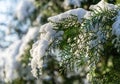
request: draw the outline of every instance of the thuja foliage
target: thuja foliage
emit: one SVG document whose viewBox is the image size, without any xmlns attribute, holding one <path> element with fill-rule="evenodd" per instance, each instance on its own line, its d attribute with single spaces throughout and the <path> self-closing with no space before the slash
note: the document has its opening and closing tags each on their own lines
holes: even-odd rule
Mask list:
<svg viewBox="0 0 120 84">
<path fill-rule="evenodd" d="M 114 21 L 115 20 L 114 17 L 116 14 L 116 9 L 115 11 L 111 10 L 113 11 L 107 10 L 101 10 L 102 12 L 96 13 L 98 14 L 94 13 L 89 22 L 89 23 L 93 24 L 93 26 L 99 25 L 98 26 L 99 30 L 95 31 L 96 32 L 90 30 L 87 32 L 92 32 L 91 40 L 95 40 L 96 42 L 96 39 L 98 39 L 98 43 L 97 41 L 96 44 L 96 45 L 89 49 L 90 55 L 88 56 L 92 56 L 92 57 L 95 62 L 98 56 L 98 60 L 95 64 L 95 67 L 93 72 L 91 72 L 92 76 L 93 76 L 92 81 L 93 83 L 98 84 L 112 84 L 116 83 L 118 84 L 120 82 L 119 80 L 120 76 L 115 74 L 119 74 L 119 61 L 120 57 L 118 56 L 120 56 L 119 47 L 115 47 L 116 43 L 113 43 L 113 42 L 116 38 L 116 36 L 112 35 L 112 28 L 111 28 Z M 103 34 L 104 37 L 100 39 L 99 40 L 98 38 L 99 38 L 97 34 L 99 34 L 97 33 L 101 32 L 101 38 Z M 114 68 L 117 67 L 117 69 Z M 117 46 L 119 46 L 118 44 Z M 89 25 L 90 27 L 90 24 Z M 112 73 L 113 72 L 115 73 Z"/>
<path fill-rule="evenodd" d="M 62 31 L 64 31 L 64 35 L 62 36 L 63 38 L 61 42 L 60 40 L 57 46 L 62 50 L 61 53 L 61 57 L 62 55 L 61 60 L 62 58 L 61 63 L 63 63 L 62 66 L 67 67 L 69 67 L 69 69 L 65 68 L 67 69 L 66 72 L 69 70 L 69 71 L 73 71 L 75 70 L 71 70 L 76 66 L 73 65 L 77 64 L 76 67 L 76 68 L 80 65 L 84 63 L 85 58 L 82 58 L 85 54 L 84 52 L 80 52 L 81 49 L 82 51 L 82 47 L 86 47 L 83 45 L 84 41 L 84 40 L 80 38 L 86 37 L 87 36 L 82 33 L 85 33 L 81 30 L 83 29 L 80 29 L 81 25 L 78 21 L 76 17 L 74 16 L 71 17 L 66 19 L 64 19 L 59 23 L 55 23 L 55 30 Z M 83 37 L 80 35 L 80 32 L 83 36 Z M 88 50 L 84 49 L 85 52 Z M 83 46 L 80 46 L 81 45 Z M 80 57 L 81 56 L 81 59 Z"/>
<path fill-rule="evenodd" d="M 105 10 L 100 9 L 100 11 L 95 10 L 91 12 L 91 17 L 85 19 L 80 23 L 75 16 L 70 17 L 62 20 L 58 23 L 53 23 L 55 27 L 55 30 L 62 31 L 64 31 L 63 38 L 61 41 L 55 41 L 58 42 L 57 48 L 58 47 L 61 51 L 61 56 L 60 56 L 62 60 L 61 59 L 60 65 L 65 68 L 63 68 L 64 73 L 70 72 L 81 71 L 81 69 L 85 71 L 83 72 L 88 72 L 88 76 L 90 81 L 90 83 L 97 84 L 118 84 L 120 83 L 119 78 L 120 80 L 119 65 L 120 56 L 119 47 L 115 47 L 120 45 L 116 45 L 116 43 L 118 43 L 113 41 L 117 38 L 117 39 L 119 38 L 112 34 L 112 25 L 115 20 L 115 16 L 117 15 L 117 11 L 120 9 L 112 10 L 105 9 Z M 74 68 L 75 66 L 76 68 L 76 69 Z"/>
</svg>

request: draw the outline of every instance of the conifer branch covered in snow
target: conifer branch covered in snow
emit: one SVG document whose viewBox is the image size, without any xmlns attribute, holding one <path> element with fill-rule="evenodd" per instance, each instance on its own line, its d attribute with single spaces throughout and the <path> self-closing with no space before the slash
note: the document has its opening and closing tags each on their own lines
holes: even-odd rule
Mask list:
<svg viewBox="0 0 120 84">
<path fill-rule="evenodd" d="M 106 47 L 112 47 L 116 45 L 115 43 L 111 44 L 113 40 L 115 40 L 114 36 L 112 35 L 116 35 L 119 39 L 119 34 L 116 29 L 120 30 L 119 29 L 118 24 L 117 22 L 119 17 L 117 17 L 116 21 L 114 24 L 115 19 L 114 19 L 117 14 L 118 11 L 120 11 L 116 5 L 110 4 L 102 0 L 96 5 L 94 5 L 90 7 L 92 10 L 93 11 L 88 11 L 81 8 L 73 9 L 60 14 L 49 18 L 48 19 L 50 22 L 44 25 L 40 28 L 40 40 L 37 41 L 33 46 L 31 52 L 32 58 L 31 62 L 32 72 L 35 77 L 40 77 L 37 75 L 42 75 L 42 68 L 44 68 L 45 67 L 43 58 L 46 56 L 50 49 L 51 43 L 55 44 L 54 40 L 59 43 L 56 44 L 56 45 L 59 50 L 60 48 L 60 55 L 61 59 L 59 64 L 63 66 L 67 71 L 66 72 L 69 70 L 73 71 L 75 73 L 79 73 L 82 71 L 82 67 L 80 66 L 84 66 L 83 69 L 85 71 L 89 73 L 89 76 L 91 72 L 89 71 L 93 71 L 94 73 L 94 70 L 100 60 L 101 56 L 106 56 L 106 54 L 110 55 L 112 53 L 109 53 L 106 49 Z M 62 31 L 62 34 L 60 35 L 61 39 L 57 38 L 56 35 L 59 32 L 57 31 Z"/>
</svg>

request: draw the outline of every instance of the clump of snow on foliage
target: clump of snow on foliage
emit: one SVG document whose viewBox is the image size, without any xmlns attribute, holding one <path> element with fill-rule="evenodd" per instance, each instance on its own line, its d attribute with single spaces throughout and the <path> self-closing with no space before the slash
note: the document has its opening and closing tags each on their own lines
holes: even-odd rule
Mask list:
<svg viewBox="0 0 120 84">
<path fill-rule="evenodd" d="M 40 40 L 39 40 L 35 43 L 34 43 L 32 48 L 30 52 L 31 52 L 32 59 L 31 62 L 31 66 L 33 75 L 36 77 L 39 75 L 37 74 L 41 75 L 42 73 L 43 61 L 42 57 L 45 56 L 46 52 L 46 51 L 51 43 L 53 42 L 56 37 L 58 37 L 59 40 L 61 34 L 62 36 L 63 32 L 62 31 L 56 32 L 53 28 L 53 27 L 52 23 L 48 23 L 43 25 L 42 25 L 40 29 Z M 37 73 L 38 71 L 36 70 L 39 70 L 39 73 Z"/>
<path fill-rule="evenodd" d="M 42 26 L 41 26 L 40 30 L 41 34 L 40 36 L 41 36 L 39 41 L 36 42 L 33 46 L 31 50 L 32 59 L 31 62 L 32 72 L 35 77 L 37 77 L 37 68 L 40 69 L 38 68 L 42 68 L 42 64 L 43 64 L 42 58 L 45 54 L 46 50 L 48 47 L 48 46 L 50 43 L 51 38 L 53 38 L 52 35 L 53 34 L 55 34 L 55 31 L 53 30 L 52 29 L 53 26 L 49 23 L 46 24 Z M 41 70 L 40 73 L 41 75 Z"/>
<path fill-rule="evenodd" d="M 76 9 L 72 9 L 70 10 L 55 16 L 50 17 L 49 16 L 48 21 L 56 22 L 60 22 L 61 19 L 62 21 L 62 19 L 70 17 L 72 15 L 77 16 L 79 22 L 83 21 L 82 20 L 82 19 L 87 12 L 88 11 L 82 8 L 78 8 Z"/>
<path fill-rule="evenodd" d="M 95 5 L 91 5 L 90 8 L 91 10 L 95 10 L 100 11 L 105 9 L 110 10 L 114 10 L 117 6 L 113 4 L 110 4 L 106 2 L 103 0 L 101 0 L 98 4 Z"/>
<path fill-rule="evenodd" d="M 32 13 L 35 9 L 35 4 L 34 6 L 33 1 L 27 0 L 21 0 L 16 9 L 16 17 L 20 20 L 22 21 Z"/>
</svg>

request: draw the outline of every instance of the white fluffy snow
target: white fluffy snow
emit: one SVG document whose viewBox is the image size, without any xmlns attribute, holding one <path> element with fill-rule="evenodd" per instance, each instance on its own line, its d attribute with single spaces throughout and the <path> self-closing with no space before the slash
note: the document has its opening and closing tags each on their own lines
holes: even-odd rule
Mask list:
<svg viewBox="0 0 120 84">
<path fill-rule="evenodd" d="M 41 34 L 40 36 L 40 40 L 33 44 L 33 46 L 30 52 L 31 52 L 32 57 L 31 64 L 31 65 L 33 76 L 37 77 L 37 68 L 40 69 L 40 74 L 43 72 L 41 70 L 43 62 L 42 57 L 44 56 L 49 44 L 52 43 L 49 41 L 51 41 L 53 37 L 52 38 L 52 34 L 54 34 L 56 33 L 52 31 L 55 31 L 52 29 L 52 25 L 49 23 L 46 24 L 42 26 L 41 26 L 40 30 Z M 49 33 L 51 34 L 48 34 Z"/>
<path fill-rule="evenodd" d="M 106 9 L 110 10 L 114 10 L 117 6 L 112 4 L 110 4 L 106 2 L 103 0 L 101 0 L 98 4 L 94 5 L 92 5 L 91 4 L 90 9 L 100 11 Z"/>
<path fill-rule="evenodd" d="M 81 22 L 82 20 L 82 19 L 87 12 L 88 11 L 82 8 L 78 8 L 76 9 L 72 9 L 70 10 L 55 16 L 50 17 L 49 16 L 48 21 L 56 22 L 60 22 L 61 19 L 62 21 L 62 19 L 70 17 L 72 15 L 74 15 L 78 17 L 78 21 Z"/>
<path fill-rule="evenodd" d="M 60 36 L 65 32 L 59 31 L 61 32 L 57 32 L 54 30 L 53 29 L 52 23 L 47 23 L 43 25 L 42 25 L 40 29 L 40 40 L 39 40 L 35 43 L 34 43 L 32 48 L 30 52 L 31 52 L 32 60 L 31 61 L 31 65 L 33 76 L 37 77 L 38 74 L 37 71 L 39 68 L 39 75 L 43 74 L 42 73 L 43 61 L 42 57 L 45 56 L 46 52 L 46 51 L 51 43 L 53 42 L 55 38 L 60 38 Z"/>
</svg>

